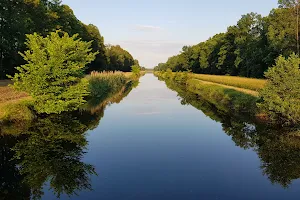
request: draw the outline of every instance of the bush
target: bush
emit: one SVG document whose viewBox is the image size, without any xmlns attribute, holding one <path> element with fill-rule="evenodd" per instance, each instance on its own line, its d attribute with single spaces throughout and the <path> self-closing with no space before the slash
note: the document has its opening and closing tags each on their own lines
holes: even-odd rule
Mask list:
<svg viewBox="0 0 300 200">
<path fill-rule="evenodd" d="M 285 125 L 295 125 L 300 123 L 300 68 L 299 70 L 300 59 L 293 53 L 289 58 L 285 59 L 285 58 L 281 56 L 276 60 L 276 65 L 268 70 L 265 74 L 266 78 L 268 79 L 266 87 L 262 90 L 260 94 L 262 102 L 257 105 L 264 110 L 269 116 L 273 121 Z"/>
<path fill-rule="evenodd" d="M 87 64 L 94 60 L 97 53 L 91 53 L 91 42 L 84 42 L 77 38 L 77 34 L 71 37 L 66 33 L 57 30 L 46 37 L 43 37 L 37 34 L 27 35 L 27 40 L 26 45 L 30 49 L 23 54 L 21 54 L 28 63 L 16 69 L 19 71 L 13 78 L 15 88 L 28 93 L 32 96 L 35 102 L 34 107 L 37 112 L 42 113 L 60 113 L 64 111 L 69 111 L 78 109 L 84 102 L 84 97 L 88 95 L 87 88 L 87 82 L 82 80 L 85 67 Z"/>
<path fill-rule="evenodd" d="M 136 78 L 140 76 L 141 69 L 140 66 L 136 65 L 132 65 L 134 66 L 131 66 L 131 71 L 133 74 L 134 78 Z"/>
</svg>

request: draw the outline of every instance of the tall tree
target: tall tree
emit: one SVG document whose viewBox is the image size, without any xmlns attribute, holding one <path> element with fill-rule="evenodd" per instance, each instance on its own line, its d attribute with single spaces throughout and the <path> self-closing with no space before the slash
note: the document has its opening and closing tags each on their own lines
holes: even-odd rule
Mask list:
<svg viewBox="0 0 300 200">
<path fill-rule="evenodd" d="M 283 8 L 287 8 L 291 10 L 291 12 L 295 19 L 296 31 L 297 49 L 297 54 L 300 55 L 299 53 L 300 53 L 299 35 L 299 16 L 300 0 L 280 0 L 278 1 L 279 7 Z"/>
<path fill-rule="evenodd" d="M 131 54 L 127 51 L 122 48 L 118 45 L 114 46 L 110 45 L 107 45 L 106 50 L 106 51 L 108 58 L 109 65 L 108 69 L 111 70 L 115 71 L 116 70 L 120 71 L 129 72 L 131 71 L 131 65 L 132 67 L 135 63 L 135 62 Z"/>
</svg>

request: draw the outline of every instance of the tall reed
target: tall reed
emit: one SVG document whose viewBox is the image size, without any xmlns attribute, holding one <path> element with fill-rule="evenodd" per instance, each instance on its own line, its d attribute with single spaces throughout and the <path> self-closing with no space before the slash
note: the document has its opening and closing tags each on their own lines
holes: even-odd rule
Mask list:
<svg viewBox="0 0 300 200">
<path fill-rule="evenodd" d="M 109 95 L 110 93 L 114 93 L 119 90 L 125 85 L 128 80 L 128 78 L 126 78 L 125 74 L 121 72 L 97 72 L 93 71 L 90 75 L 86 77 L 89 83 L 89 87 L 90 97 L 93 98 L 101 98 L 101 97 Z"/>
</svg>

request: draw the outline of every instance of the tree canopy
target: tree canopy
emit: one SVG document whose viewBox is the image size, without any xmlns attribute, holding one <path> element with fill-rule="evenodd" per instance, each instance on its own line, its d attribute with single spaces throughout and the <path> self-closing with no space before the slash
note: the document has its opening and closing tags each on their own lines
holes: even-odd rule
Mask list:
<svg viewBox="0 0 300 200">
<path fill-rule="evenodd" d="M 15 88 L 22 91 L 29 93 L 35 102 L 34 106 L 36 111 L 40 113 L 60 113 L 64 111 L 69 111 L 78 109 L 84 102 L 84 97 L 88 95 L 87 88 L 87 82 L 83 79 L 83 73 L 86 65 L 94 60 L 97 53 L 92 53 L 91 44 L 93 42 L 85 42 L 76 38 L 77 34 L 71 37 L 66 33 L 56 31 L 45 37 L 41 36 L 37 34 L 27 35 L 28 39 L 26 43 L 29 49 L 21 56 L 29 63 L 17 68 L 18 71 L 13 78 Z"/>
<path fill-rule="evenodd" d="M 66 32 L 70 35 L 78 34 L 79 38 L 87 42 L 92 41 L 92 52 L 99 52 L 94 61 L 90 63 L 86 69 L 86 73 L 94 70 L 101 71 L 109 69 L 118 70 L 123 70 L 109 65 L 108 61 L 109 59 L 106 52 L 106 48 L 104 42 L 104 38 L 97 27 L 91 24 L 87 25 L 81 22 L 75 15 L 72 9 L 67 5 L 62 4 L 60 0 L 6 0 L 4 1 L 0 1 L 0 79 L 5 79 L 7 74 L 12 75 L 16 72 L 15 67 L 25 64 L 23 58 L 17 53 L 26 51 L 26 45 L 24 44 L 26 40 L 26 34 L 38 33 L 39 35 L 46 36 L 51 32 L 58 30 Z"/>
<path fill-rule="evenodd" d="M 206 41 L 192 46 L 184 46 L 180 54 L 170 57 L 166 63 L 161 63 L 156 66 L 154 70 L 163 70 L 170 69 L 173 71 L 190 71 L 197 73 L 240 76 L 262 78 L 266 70 L 275 64 L 276 58 L 280 55 L 287 57 L 293 53 L 298 53 L 299 51 L 299 2 L 298 0 L 279 0 L 279 8 L 273 9 L 268 16 L 264 17 L 256 13 L 249 13 L 243 16 L 235 25 L 228 27 L 227 32 L 218 34 L 210 38 Z"/>
</svg>

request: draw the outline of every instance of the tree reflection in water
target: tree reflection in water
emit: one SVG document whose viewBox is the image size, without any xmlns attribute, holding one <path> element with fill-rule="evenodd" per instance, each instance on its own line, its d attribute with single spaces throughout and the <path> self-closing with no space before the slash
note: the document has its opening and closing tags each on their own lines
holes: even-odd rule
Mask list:
<svg viewBox="0 0 300 200">
<path fill-rule="evenodd" d="M 183 86 L 173 81 L 167 80 L 166 83 L 169 88 L 177 92 L 179 97 L 181 97 L 181 103 L 184 105 L 191 105 L 201 111 L 213 120 L 221 123 L 225 133 L 232 138 L 236 145 L 244 149 L 253 149 L 258 155 L 261 161 L 261 165 L 262 173 L 269 178 L 270 181 L 274 184 L 279 184 L 286 189 L 292 182 L 292 181 L 300 178 L 300 130 L 296 128 L 287 130 L 279 129 L 275 127 L 270 127 L 266 124 L 258 120 L 253 116 L 248 113 L 237 113 L 236 111 L 228 109 L 217 109 L 223 106 L 221 105 L 216 106 L 210 102 L 216 102 L 213 100 L 208 101 L 204 98 L 196 94 L 186 90 L 185 86 Z"/>
<path fill-rule="evenodd" d="M 29 129 L 24 133 L 28 138 L 17 143 L 13 149 L 16 153 L 15 158 L 19 159 L 19 164 L 18 162 L 20 172 L 24 177 L 23 182 L 31 188 L 31 192 L 34 198 L 41 198 L 43 194 L 43 187 L 46 182 L 49 182 L 51 188 L 58 197 L 64 193 L 68 195 L 76 194 L 76 191 L 87 190 L 91 190 L 90 175 L 96 174 L 94 167 L 92 165 L 83 163 L 81 160 L 85 152 L 85 148 L 87 144 L 84 133 L 87 129 L 87 127 L 74 117 L 69 114 L 65 114 L 61 115 L 54 115 L 38 119 L 34 126 Z"/>
<path fill-rule="evenodd" d="M 58 198 L 63 194 L 70 196 L 76 195 L 83 190 L 92 190 L 91 180 L 91 176 L 97 175 L 94 166 L 83 162 L 82 159 L 85 153 L 88 142 L 86 139 L 86 131 L 96 128 L 104 115 L 104 111 L 107 105 L 114 103 L 119 103 L 122 99 L 128 95 L 132 88 L 137 86 L 138 82 L 133 82 L 128 84 L 120 91 L 116 94 L 109 96 L 105 99 L 89 101 L 97 104 L 87 105 L 81 110 L 77 112 L 67 113 L 63 113 L 59 115 L 51 115 L 39 116 L 33 123 L 27 123 L 9 124 L 5 126 L 0 126 L 0 131 L 1 135 L 0 140 L 0 168 L 1 172 L 0 177 L 0 199 L 40 199 L 44 196 L 45 185 L 48 185 L 53 192 Z"/>
</svg>

